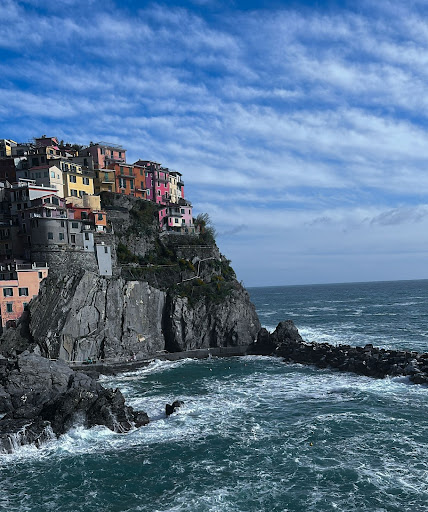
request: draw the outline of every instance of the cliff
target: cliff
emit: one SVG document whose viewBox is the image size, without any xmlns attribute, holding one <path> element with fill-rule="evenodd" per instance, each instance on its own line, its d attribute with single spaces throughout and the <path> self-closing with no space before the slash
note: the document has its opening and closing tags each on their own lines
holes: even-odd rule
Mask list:
<svg viewBox="0 0 428 512">
<path fill-rule="evenodd" d="M 248 294 L 238 282 L 228 260 L 220 254 L 214 240 L 205 234 L 189 236 L 159 233 L 156 220 L 157 206 L 149 202 L 113 194 L 103 193 L 102 200 L 111 223 L 112 232 L 108 239 L 112 246 L 113 270 L 111 278 L 95 273 L 93 263 L 87 264 L 84 254 L 80 261 L 75 254 L 62 253 L 61 259 L 48 253 L 44 256 L 50 265 L 49 276 L 42 284 L 39 296 L 30 303 L 28 314 L 23 317 L 16 331 L 8 331 L 1 341 L 0 351 L 8 355 L 15 355 L 28 348 L 48 358 L 70 361 L 84 361 L 88 358 L 115 362 L 153 356 L 162 351 L 173 352 L 213 347 L 248 345 L 256 338 L 260 324 Z"/>
</svg>

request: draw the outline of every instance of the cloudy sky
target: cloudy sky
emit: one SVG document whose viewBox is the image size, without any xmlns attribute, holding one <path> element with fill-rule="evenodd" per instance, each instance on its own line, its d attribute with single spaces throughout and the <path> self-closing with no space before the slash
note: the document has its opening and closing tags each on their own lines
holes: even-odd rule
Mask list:
<svg viewBox="0 0 428 512">
<path fill-rule="evenodd" d="M 426 1 L 238 1 L 204 0 L 161 2 L 94 0 L 66 0 L 53 4 L 44 0 L 0 1 L 0 137 L 23 141 L 42 134 L 82 144 L 102 140 L 121 144 L 128 149 L 128 162 L 150 158 L 183 173 L 187 197 L 193 202 L 196 213 L 208 211 L 217 229 L 219 247 L 231 259 L 240 280 L 250 286 L 428 278 L 428 11 Z"/>
</svg>

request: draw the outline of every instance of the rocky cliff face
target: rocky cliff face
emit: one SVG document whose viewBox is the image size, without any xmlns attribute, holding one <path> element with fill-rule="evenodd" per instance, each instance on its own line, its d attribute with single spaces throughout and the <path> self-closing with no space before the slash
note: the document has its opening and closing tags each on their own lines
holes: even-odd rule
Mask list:
<svg viewBox="0 0 428 512">
<path fill-rule="evenodd" d="M 120 361 L 154 356 L 161 351 L 181 351 L 212 347 L 248 345 L 257 337 L 260 326 L 256 313 L 247 293 L 237 281 L 229 262 L 219 252 L 216 244 L 197 237 L 158 236 L 153 206 L 144 201 L 109 194 L 107 202 L 115 236 L 113 277 L 104 277 L 90 271 L 83 263 L 79 271 L 74 265 L 69 271 L 52 267 L 48 278 L 43 282 L 39 296 L 30 303 L 28 315 L 23 319 L 17 331 L 9 331 L 0 345 L 0 353 L 16 354 L 28 348 L 48 358 L 70 361 L 84 361 L 89 358 L 110 361 Z"/>
</svg>

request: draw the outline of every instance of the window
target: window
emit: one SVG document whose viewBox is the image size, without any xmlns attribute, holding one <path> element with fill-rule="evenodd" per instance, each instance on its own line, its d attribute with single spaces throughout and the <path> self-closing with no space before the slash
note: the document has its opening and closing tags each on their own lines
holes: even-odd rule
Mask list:
<svg viewBox="0 0 428 512">
<path fill-rule="evenodd" d="M 175 223 L 178 223 L 178 219 L 176 217 L 175 219 Z"/>
<path fill-rule="evenodd" d="M 13 289 L 11 288 L 3 288 L 3 295 L 4 297 L 13 296 Z"/>
<path fill-rule="evenodd" d="M 71 196 L 77 197 L 78 195 L 77 190 L 71 189 L 70 192 Z"/>
<path fill-rule="evenodd" d="M 45 200 L 44 198 L 44 203 L 50 203 L 50 198 L 46 198 Z"/>
<path fill-rule="evenodd" d="M 44 177 L 48 177 L 48 171 L 44 171 Z"/>
<path fill-rule="evenodd" d="M 104 250 L 105 254 L 108 254 L 108 247 L 104 247 Z"/>
<path fill-rule="evenodd" d="M 144 174 L 144 173 L 143 169 L 140 169 L 140 175 L 143 176 Z"/>
<path fill-rule="evenodd" d="M 39 279 L 43 279 L 43 273 L 39 271 L 38 274 Z"/>
<path fill-rule="evenodd" d="M 19 288 L 19 296 L 27 296 L 29 295 L 28 288 Z"/>
<path fill-rule="evenodd" d="M 107 181 L 109 181 L 109 173 L 107 172 L 103 173 L 105 174 L 104 180 Z"/>
<path fill-rule="evenodd" d="M 88 185 L 90 184 L 89 179 L 90 178 L 85 177 L 81 178 L 83 179 L 83 183 L 84 185 Z"/>
<path fill-rule="evenodd" d="M 83 164 L 84 166 L 88 166 L 88 163 L 87 158 L 84 158 L 83 160 Z"/>
<path fill-rule="evenodd" d="M 147 189 L 147 194 L 149 197 L 150 193 L 150 189 Z"/>
<path fill-rule="evenodd" d="M 182 224 L 185 224 L 185 219 L 182 219 Z"/>
<path fill-rule="evenodd" d="M 50 174 L 51 178 L 55 178 L 55 172 L 53 171 L 52 170 Z"/>
<path fill-rule="evenodd" d="M 69 176 L 69 181 L 72 183 L 76 183 L 77 179 L 76 180 L 76 176 L 72 175 Z"/>
<path fill-rule="evenodd" d="M 48 232 L 48 240 L 53 240 L 53 232 Z"/>
<path fill-rule="evenodd" d="M 63 221 L 61 221 L 61 227 L 64 228 L 65 226 L 65 222 Z"/>
<path fill-rule="evenodd" d="M 130 186 L 131 190 L 134 189 L 134 182 L 132 181 L 130 181 Z"/>
<path fill-rule="evenodd" d="M 46 217 L 51 217 L 52 215 L 52 214 L 51 210 L 47 209 L 46 212 Z"/>
<path fill-rule="evenodd" d="M 12 313 L 13 311 L 13 303 L 7 303 L 7 311 L 8 313 Z"/>
<path fill-rule="evenodd" d="M 161 194 L 160 190 L 158 190 L 157 193 L 158 196 L 162 195 Z"/>
<path fill-rule="evenodd" d="M 181 209 L 181 214 L 185 214 L 185 210 L 183 209 Z"/>
<path fill-rule="evenodd" d="M 100 214 L 99 212 L 98 216 L 98 220 L 103 220 L 103 214 Z"/>
<path fill-rule="evenodd" d="M 74 244 L 76 243 L 76 235 L 72 234 L 71 233 L 70 239 L 71 237 L 71 243 Z"/>
<path fill-rule="evenodd" d="M 53 197 L 52 200 L 52 204 L 59 205 L 59 201 L 58 198 Z"/>
<path fill-rule="evenodd" d="M 86 211 L 82 211 L 81 214 L 81 219 L 87 219 L 88 217 L 88 213 Z"/>
<path fill-rule="evenodd" d="M 85 240 L 89 240 L 89 233 L 85 233 Z"/>
<path fill-rule="evenodd" d="M 74 229 L 78 229 L 79 225 L 78 226 L 78 222 L 72 222 L 72 228 Z"/>
<path fill-rule="evenodd" d="M 59 235 L 59 239 L 60 241 L 64 240 L 64 233 L 60 232 Z"/>
</svg>

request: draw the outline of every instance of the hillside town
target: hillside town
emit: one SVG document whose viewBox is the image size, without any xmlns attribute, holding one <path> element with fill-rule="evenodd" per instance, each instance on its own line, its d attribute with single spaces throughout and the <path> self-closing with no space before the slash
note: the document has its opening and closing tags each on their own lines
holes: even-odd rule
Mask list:
<svg viewBox="0 0 428 512">
<path fill-rule="evenodd" d="M 60 264 L 65 257 L 86 254 L 88 261 L 94 261 L 94 270 L 106 277 L 112 276 L 112 228 L 108 218 L 108 212 L 102 208 L 100 194 L 107 192 L 131 196 L 154 203 L 158 206 L 159 231 L 163 233 L 190 234 L 195 232 L 191 203 L 185 199 L 182 174 L 153 161 L 141 159 L 132 164 L 126 161 L 126 149 L 118 145 L 105 142 L 91 143 L 86 147 L 59 141 L 56 137 L 43 136 L 21 144 L 9 139 L 0 139 L 0 330 L 15 326 L 31 299 L 38 295 L 40 282 L 49 274 L 49 266 L 54 262 Z"/>
</svg>

